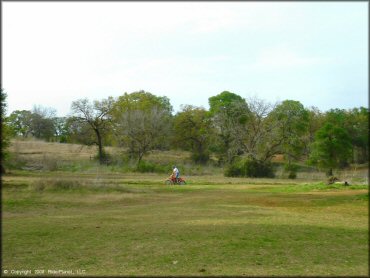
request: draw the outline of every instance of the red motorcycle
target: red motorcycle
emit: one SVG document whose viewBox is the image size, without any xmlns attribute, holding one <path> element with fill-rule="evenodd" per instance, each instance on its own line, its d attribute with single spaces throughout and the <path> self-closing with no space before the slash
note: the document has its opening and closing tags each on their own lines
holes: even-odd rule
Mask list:
<svg viewBox="0 0 370 278">
<path fill-rule="evenodd" d="M 168 178 L 165 182 L 166 185 L 185 185 L 186 183 L 185 179 L 181 178 L 176 178 L 171 176 L 171 177 Z"/>
</svg>

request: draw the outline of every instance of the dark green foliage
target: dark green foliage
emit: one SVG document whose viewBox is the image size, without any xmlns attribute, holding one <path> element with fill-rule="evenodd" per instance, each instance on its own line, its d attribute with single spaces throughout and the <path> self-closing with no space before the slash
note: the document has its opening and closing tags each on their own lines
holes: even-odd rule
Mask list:
<svg viewBox="0 0 370 278">
<path fill-rule="evenodd" d="M 192 153 L 191 157 L 192 161 L 196 162 L 194 163 L 204 164 L 208 162 L 210 158 L 209 152 L 205 152 L 201 153 Z"/>
<path fill-rule="evenodd" d="M 271 162 L 267 162 L 259 161 L 252 159 L 244 159 L 233 163 L 228 166 L 225 170 L 224 174 L 228 177 L 265 177 L 272 178 L 276 175 L 274 175 L 273 166 Z"/>
<path fill-rule="evenodd" d="M 11 131 L 8 124 L 7 124 L 5 119 L 7 103 L 6 102 L 7 94 L 1 88 L 1 95 L 0 93 L 1 101 L 1 131 L 0 129 L 1 137 L 1 149 L 2 151 L 0 164 L 1 162 L 1 173 L 5 173 L 4 163 L 7 159 L 9 155 L 9 153 L 7 149 L 9 147 L 10 143 Z"/>
<path fill-rule="evenodd" d="M 206 110 L 202 107 L 198 107 L 187 105 L 182 107 L 182 111 L 176 114 L 173 124 L 173 143 L 182 149 L 191 151 L 193 161 L 197 163 L 206 163 L 209 158 L 209 149 L 213 135 L 214 131 L 212 127 L 211 121 Z"/>
<path fill-rule="evenodd" d="M 107 165 L 113 164 L 112 163 L 112 155 L 111 155 L 103 149 L 101 154 L 97 153 L 94 157 L 95 160 L 102 161 L 102 163 L 106 164 Z"/>
<path fill-rule="evenodd" d="M 172 167 L 170 164 L 163 165 L 161 164 L 155 163 L 148 161 L 141 160 L 139 164 L 137 166 L 135 170 L 136 171 L 142 173 L 168 173 L 171 171 Z"/>
<path fill-rule="evenodd" d="M 272 118 L 272 125 L 277 125 L 277 132 L 273 135 L 281 140 L 280 148 L 285 160 L 290 164 L 292 161 L 296 161 L 301 158 L 304 152 L 304 146 L 305 148 L 303 137 L 308 131 L 308 127 L 309 113 L 299 101 L 289 100 L 285 100 L 280 104 L 272 111 L 270 112 L 268 117 Z"/>
<path fill-rule="evenodd" d="M 212 115 L 228 108 L 232 103 L 239 102 L 245 102 L 245 100 L 240 96 L 236 94 L 227 91 L 223 91 L 223 92 L 215 96 L 209 98 L 210 112 Z"/>
<path fill-rule="evenodd" d="M 351 162 L 359 163 L 363 163 L 368 161 L 368 151 L 369 129 L 369 112 L 368 108 L 361 107 L 347 110 L 341 109 L 332 109 L 325 113 L 325 118 L 326 122 L 343 129 L 347 132 L 350 138 L 352 146 L 351 147 Z"/>
<path fill-rule="evenodd" d="M 288 178 L 291 179 L 295 179 L 297 176 L 297 172 L 299 168 L 299 166 L 295 164 L 285 164 L 284 169 L 284 171 L 288 173 Z"/>
<path fill-rule="evenodd" d="M 210 112 L 215 133 L 215 137 L 210 148 L 217 155 L 219 164 L 221 165 L 231 163 L 235 157 L 242 153 L 243 153 L 238 137 L 235 133 L 239 133 L 243 128 L 243 127 L 251 116 L 251 112 L 245 100 L 241 96 L 225 91 L 217 95 L 209 98 Z"/>
<path fill-rule="evenodd" d="M 330 123 L 326 123 L 323 127 L 319 129 L 315 136 L 315 140 L 312 146 L 312 151 L 310 155 L 309 163 L 323 169 L 327 169 L 327 175 L 329 176 L 333 175 L 333 169 L 338 168 L 346 164 L 351 155 L 351 141 L 349 136 L 346 130 L 340 127 L 334 125 Z"/>
</svg>

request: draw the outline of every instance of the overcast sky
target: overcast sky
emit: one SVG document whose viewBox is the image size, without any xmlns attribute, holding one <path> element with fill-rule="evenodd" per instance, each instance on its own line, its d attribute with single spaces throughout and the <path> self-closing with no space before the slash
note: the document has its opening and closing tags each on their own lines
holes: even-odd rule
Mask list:
<svg viewBox="0 0 370 278">
<path fill-rule="evenodd" d="M 191 104 L 208 108 L 208 98 L 227 90 L 246 98 L 254 96 L 273 102 L 287 99 L 298 100 L 306 107 L 315 106 L 324 111 L 333 108 L 345 109 L 368 105 L 368 2 L 158 2 L 2 2 L 2 86 L 8 94 L 8 113 L 18 109 L 31 110 L 34 104 L 55 108 L 59 116 L 66 116 L 70 111 L 71 102 L 80 98 L 100 99 L 140 90 L 148 91 L 156 95 L 169 97 L 174 108 L 177 112 L 181 104 Z"/>
</svg>

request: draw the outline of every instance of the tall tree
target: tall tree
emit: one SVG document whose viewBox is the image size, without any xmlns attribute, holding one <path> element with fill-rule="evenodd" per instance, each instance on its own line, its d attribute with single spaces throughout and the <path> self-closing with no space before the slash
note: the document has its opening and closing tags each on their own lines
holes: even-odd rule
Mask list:
<svg viewBox="0 0 370 278">
<path fill-rule="evenodd" d="M 241 102 L 245 103 L 245 99 L 244 99 L 240 96 L 234 93 L 232 93 L 228 91 L 224 91 L 219 94 L 208 99 L 210 107 L 210 111 L 211 115 L 213 115 L 223 110 L 230 110 L 230 106 L 234 103 L 237 102 Z"/>
<path fill-rule="evenodd" d="M 352 144 L 352 161 L 358 163 L 365 163 L 369 158 L 369 109 L 364 107 L 360 107 L 358 108 L 354 108 L 348 111 L 347 116 L 347 121 L 346 128 L 351 138 Z"/>
<path fill-rule="evenodd" d="M 351 157 L 351 140 L 346 130 L 343 128 L 336 126 L 331 123 L 326 123 L 323 127 L 318 130 L 315 136 L 315 140 L 312 146 L 309 163 L 316 165 L 320 168 L 326 169 L 328 177 L 333 175 L 333 169 L 338 168 Z"/>
<path fill-rule="evenodd" d="M 130 93 L 126 93 L 118 98 L 114 105 L 112 113 L 113 117 L 115 138 L 119 145 L 127 147 L 131 158 L 135 158 L 139 164 L 143 156 L 152 150 L 164 147 L 168 142 L 170 126 L 172 107 L 168 98 L 155 95 L 149 92 L 143 91 Z"/>
<path fill-rule="evenodd" d="M 131 93 L 124 93 L 124 95 L 118 97 L 118 98 L 114 105 L 113 114 L 119 114 L 124 111 L 131 110 L 149 110 L 155 107 L 161 108 L 161 109 L 170 113 L 172 112 L 172 107 L 169 98 L 165 96 L 157 96 L 149 92 L 143 90 Z"/>
<path fill-rule="evenodd" d="M 37 138 L 42 139 L 49 141 L 50 140 L 54 137 L 55 133 L 54 118 L 56 117 L 56 113 L 55 109 L 39 106 L 34 106 L 32 111 L 31 116 L 30 130 L 32 135 Z"/>
<path fill-rule="evenodd" d="M 31 134 L 31 128 L 32 112 L 28 110 L 15 110 L 9 115 L 8 120 L 9 125 L 12 130 L 12 131 L 16 136 L 27 137 Z"/>
<path fill-rule="evenodd" d="M 322 112 L 316 107 L 309 107 L 307 110 L 308 114 L 308 118 L 307 123 L 308 126 L 306 134 L 303 136 L 304 148 L 304 155 L 307 159 L 311 151 L 310 147 L 314 141 L 316 132 L 324 125 L 325 121 L 325 114 Z"/>
<path fill-rule="evenodd" d="M 277 154 L 281 151 L 281 146 L 284 140 L 278 134 L 279 123 L 272 117 L 268 117 L 269 113 L 274 110 L 276 104 L 272 104 L 261 99 L 255 98 L 251 98 L 247 101 L 250 112 L 245 121 L 243 121 L 241 125 L 236 126 L 233 130 L 234 142 L 240 146 L 241 146 L 246 156 L 253 160 L 259 161 L 261 163 L 267 163 Z"/>
<path fill-rule="evenodd" d="M 213 130 L 212 128 L 211 121 L 206 110 L 203 108 L 189 105 L 185 105 L 180 112 L 175 115 L 174 122 L 174 139 L 175 143 L 183 149 L 192 151 L 192 158 L 194 162 L 199 163 L 206 163 L 209 159 L 209 148 L 213 134 Z"/>
<path fill-rule="evenodd" d="M 276 122 L 276 133 L 273 135 L 282 139 L 281 152 L 284 156 L 289 168 L 292 162 L 300 159 L 303 155 L 305 146 L 303 138 L 308 130 L 308 122 L 309 116 L 308 112 L 304 107 L 299 101 L 290 100 L 286 100 L 281 103 L 277 105 L 273 111 L 272 110 L 268 117 L 273 121 Z"/>
<path fill-rule="evenodd" d="M 369 132 L 368 123 L 368 109 L 361 107 L 360 108 L 348 109 L 349 110 L 341 109 L 331 109 L 325 113 L 325 121 L 334 125 L 342 128 L 346 130 L 351 139 L 352 146 L 351 151 L 352 157 L 350 162 L 363 162 L 367 161 L 368 155 L 368 136 Z"/>
<path fill-rule="evenodd" d="M 67 117 L 55 117 L 51 120 L 53 120 L 54 130 L 54 136 L 57 141 L 61 143 L 66 143 L 68 139 L 69 133 L 68 135 L 67 121 Z"/>
<path fill-rule="evenodd" d="M 123 111 L 120 118 L 116 119 L 115 126 L 115 131 L 119 140 L 120 145 L 129 147 L 130 156 L 137 159 L 137 165 L 139 165 L 144 155 L 153 150 L 161 147 L 168 137 L 170 128 L 170 116 L 165 110 L 158 107 L 152 107 L 154 108 L 143 110 L 138 109 Z"/>
<path fill-rule="evenodd" d="M 91 103 L 88 99 L 82 99 L 72 102 L 71 109 L 74 116 L 74 120 L 80 123 L 86 123 L 93 131 L 95 133 L 96 139 L 95 143 L 98 145 L 98 152 L 99 160 L 100 164 L 104 164 L 105 156 L 103 148 L 103 136 L 109 129 L 111 121 L 111 112 L 113 107 L 114 101 L 113 97 L 109 97 L 100 101 L 95 100 Z"/>
<path fill-rule="evenodd" d="M 8 152 L 7 148 L 9 147 L 10 143 L 10 139 L 11 135 L 9 126 L 7 123 L 6 117 L 7 101 L 6 103 L 7 95 L 2 88 L 1 91 L 0 95 L 1 107 L 1 128 L 0 132 L 1 136 L 1 151 L 2 149 L 1 155 L 1 159 L 0 164 L 1 162 L 1 168 L 0 170 L 3 175 L 5 172 L 5 168 L 4 163 L 6 160 L 8 156 Z"/>
<path fill-rule="evenodd" d="M 211 120 L 215 131 L 215 138 L 214 143 L 212 146 L 212 150 L 218 155 L 220 164 L 221 163 L 225 162 L 230 164 L 235 158 L 243 152 L 241 147 L 235 142 L 235 137 L 232 136 L 233 132 L 240 129 L 246 122 L 251 115 L 251 112 L 245 100 L 239 96 L 228 92 L 224 92 L 209 99 Z"/>
</svg>

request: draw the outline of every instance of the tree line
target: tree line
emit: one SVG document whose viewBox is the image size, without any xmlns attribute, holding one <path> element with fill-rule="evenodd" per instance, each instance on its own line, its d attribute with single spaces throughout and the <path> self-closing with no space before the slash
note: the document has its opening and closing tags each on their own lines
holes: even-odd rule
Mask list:
<svg viewBox="0 0 370 278">
<path fill-rule="evenodd" d="M 290 177 L 295 178 L 297 162 L 304 161 L 326 171 L 329 176 L 333 174 L 333 169 L 346 167 L 353 163 L 363 163 L 368 161 L 368 137 L 369 133 L 368 118 L 369 108 L 362 107 L 350 109 L 333 109 L 323 112 L 314 107 L 305 108 L 299 101 L 289 100 L 273 103 L 256 97 L 246 99 L 237 94 L 225 91 L 209 98 L 209 110 L 191 105 L 183 105 L 178 113 L 174 113 L 169 98 L 157 96 L 145 91 L 125 93 L 117 98 L 110 97 L 100 100 L 78 99 L 71 103 L 71 116 L 57 117 L 54 109 L 36 106 L 31 110 L 15 110 L 7 117 L 2 118 L 10 136 L 29 137 L 64 143 L 77 143 L 98 146 L 98 159 L 101 164 L 109 162 L 109 156 L 104 150 L 104 146 L 117 146 L 127 150 L 127 155 L 139 165 L 146 154 L 154 150 L 163 150 L 180 149 L 190 151 L 192 162 L 205 165 L 213 157 L 217 164 L 225 168 L 225 176 L 247 176 L 254 177 L 273 176 L 272 159 L 277 155 L 283 155 L 286 169 Z"/>
</svg>

